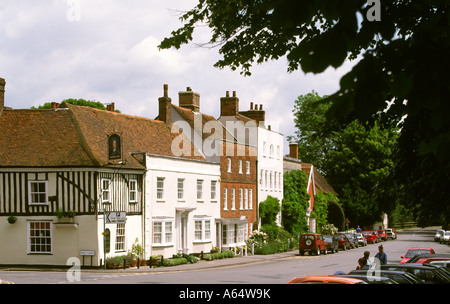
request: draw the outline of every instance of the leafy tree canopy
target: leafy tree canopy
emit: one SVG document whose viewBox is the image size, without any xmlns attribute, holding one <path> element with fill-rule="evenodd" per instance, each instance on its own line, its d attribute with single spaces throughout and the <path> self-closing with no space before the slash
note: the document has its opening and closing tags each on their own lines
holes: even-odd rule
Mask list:
<svg viewBox="0 0 450 304">
<path fill-rule="evenodd" d="M 324 0 L 320 1 L 300 0 L 231 0 L 227 1 L 199 0 L 198 5 L 183 14 L 180 18 L 184 25 L 162 41 L 159 48 L 177 48 L 192 41 L 194 30 L 197 26 L 206 24 L 211 30 L 211 39 L 205 44 L 219 47 L 219 52 L 222 56 L 215 65 L 220 68 L 229 67 L 233 70 L 240 69 L 243 74 L 250 75 L 251 65 L 287 57 L 289 72 L 300 69 L 304 72 L 320 73 L 329 67 L 340 67 L 345 60 L 359 59 L 352 70 L 340 79 L 340 89 L 325 100 L 332 103 L 327 113 L 328 118 L 347 125 L 354 120 L 373 122 L 379 112 L 388 121 L 401 122 L 401 134 L 396 154 L 395 171 L 397 178 L 410 178 L 409 192 L 413 199 L 412 204 L 420 205 L 423 210 L 431 209 L 436 202 L 448 202 L 444 189 L 449 189 L 450 183 L 450 121 L 447 117 L 450 112 L 450 88 L 447 75 L 450 68 L 450 9 L 448 0 L 423 0 L 419 1 L 403 0 L 388 1 L 346 0 Z M 380 18 L 369 18 L 374 11 Z M 422 189 L 433 189 L 424 194 Z M 450 208 L 448 207 L 447 219 L 450 215 Z"/>
<path fill-rule="evenodd" d="M 92 107 L 97 109 L 106 110 L 106 107 L 101 102 L 88 100 L 82 99 L 75 99 L 71 98 L 69 99 L 65 99 L 60 103 L 64 102 L 75 105 Z M 50 109 L 51 107 L 51 102 L 47 102 L 42 105 L 37 107 L 39 108 L 37 109 Z M 115 110 L 116 112 L 120 112 L 119 110 Z"/>
</svg>

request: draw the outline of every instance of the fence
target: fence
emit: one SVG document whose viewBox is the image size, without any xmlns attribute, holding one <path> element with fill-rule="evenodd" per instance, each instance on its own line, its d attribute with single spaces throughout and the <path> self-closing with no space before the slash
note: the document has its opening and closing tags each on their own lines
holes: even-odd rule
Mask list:
<svg viewBox="0 0 450 304">
<path fill-rule="evenodd" d="M 393 228 L 399 229 L 400 228 L 408 228 L 415 227 L 417 226 L 417 222 L 416 221 L 412 221 L 410 222 L 400 222 L 393 225 Z"/>
</svg>

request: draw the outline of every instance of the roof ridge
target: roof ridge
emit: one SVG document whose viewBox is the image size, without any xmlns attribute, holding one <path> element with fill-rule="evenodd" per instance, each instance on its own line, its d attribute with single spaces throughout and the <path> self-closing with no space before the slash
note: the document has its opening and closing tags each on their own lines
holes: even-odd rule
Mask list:
<svg viewBox="0 0 450 304">
<path fill-rule="evenodd" d="M 78 136 L 80 140 L 82 149 L 86 152 L 87 156 L 91 159 L 96 166 L 101 166 L 99 161 L 95 156 L 86 140 L 86 139 L 78 123 L 78 121 L 75 116 L 72 110 L 72 109 L 66 105 L 68 110 L 69 116 L 76 130 Z M 75 105 L 71 105 L 69 106 L 73 106 L 77 107 Z"/>
</svg>

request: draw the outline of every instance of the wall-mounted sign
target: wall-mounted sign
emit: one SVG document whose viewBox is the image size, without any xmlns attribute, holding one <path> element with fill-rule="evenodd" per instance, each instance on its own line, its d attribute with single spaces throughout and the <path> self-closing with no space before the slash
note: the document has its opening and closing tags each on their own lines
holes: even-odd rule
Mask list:
<svg viewBox="0 0 450 304">
<path fill-rule="evenodd" d="M 106 212 L 106 223 L 110 224 L 111 223 L 115 224 L 120 223 L 125 223 L 126 221 L 126 212 Z"/>
<path fill-rule="evenodd" d="M 81 250 L 80 253 L 81 256 L 95 256 L 95 251 L 93 250 Z"/>
</svg>

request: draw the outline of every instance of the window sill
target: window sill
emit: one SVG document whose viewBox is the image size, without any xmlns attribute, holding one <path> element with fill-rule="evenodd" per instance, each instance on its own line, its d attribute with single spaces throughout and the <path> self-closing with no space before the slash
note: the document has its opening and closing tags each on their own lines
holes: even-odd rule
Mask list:
<svg viewBox="0 0 450 304">
<path fill-rule="evenodd" d="M 171 243 L 169 244 L 152 244 L 152 247 L 155 248 L 171 247 L 172 247 L 175 245 Z"/>
</svg>

